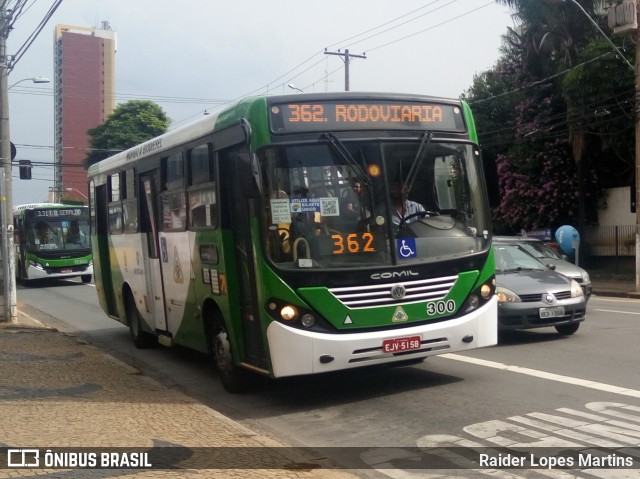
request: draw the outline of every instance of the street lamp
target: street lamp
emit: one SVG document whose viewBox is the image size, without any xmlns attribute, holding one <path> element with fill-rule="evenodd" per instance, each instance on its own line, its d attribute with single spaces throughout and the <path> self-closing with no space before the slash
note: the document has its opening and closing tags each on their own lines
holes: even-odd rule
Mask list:
<svg viewBox="0 0 640 479">
<path fill-rule="evenodd" d="M 34 77 L 30 78 L 25 78 L 18 81 L 7 87 L 10 89 L 14 87 L 20 83 L 27 81 L 31 81 L 36 84 L 41 84 L 50 83 L 51 80 L 45 77 Z"/>
<path fill-rule="evenodd" d="M 86 199 L 88 200 L 88 197 L 83 193 L 77 189 L 75 188 L 70 187 L 66 187 L 65 190 L 65 191 L 70 192 L 76 192 Z"/>
<path fill-rule="evenodd" d="M 291 83 L 289 83 L 288 86 L 290 88 L 296 90 L 300 92 L 303 92 L 303 90 L 297 87 Z"/>
</svg>

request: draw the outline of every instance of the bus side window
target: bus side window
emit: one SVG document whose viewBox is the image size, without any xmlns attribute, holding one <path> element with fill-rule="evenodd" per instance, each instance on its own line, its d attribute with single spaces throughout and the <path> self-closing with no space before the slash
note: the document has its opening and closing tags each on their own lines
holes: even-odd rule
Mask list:
<svg viewBox="0 0 640 479">
<path fill-rule="evenodd" d="M 109 185 L 109 190 L 108 188 L 109 196 L 108 214 L 109 232 L 111 234 L 118 234 L 122 233 L 122 206 L 120 202 L 121 200 L 121 188 L 120 173 L 110 174 L 108 179 Z"/>
<path fill-rule="evenodd" d="M 136 233 L 138 230 L 138 202 L 136 198 L 135 177 L 135 173 L 133 168 L 123 172 L 124 178 L 123 185 L 123 191 L 122 212 L 124 233 Z"/>
<path fill-rule="evenodd" d="M 193 148 L 188 151 L 188 159 L 190 178 L 188 194 L 189 210 L 189 227 L 194 229 L 203 228 L 214 228 L 218 225 L 216 193 L 216 183 L 214 175 L 213 150 L 211 143 L 206 143 Z"/>
<path fill-rule="evenodd" d="M 215 228 L 217 224 L 216 195 L 215 184 L 209 187 L 189 192 L 189 214 L 190 228 Z"/>
</svg>

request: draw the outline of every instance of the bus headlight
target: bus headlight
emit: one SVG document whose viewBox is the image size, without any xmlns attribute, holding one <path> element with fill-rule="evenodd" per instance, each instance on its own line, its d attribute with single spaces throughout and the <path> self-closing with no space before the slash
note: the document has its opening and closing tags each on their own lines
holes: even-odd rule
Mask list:
<svg viewBox="0 0 640 479">
<path fill-rule="evenodd" d="M 40 270 L 44 270 L 44 269 L 41 264 L 38 263 L 34 261 L 30 260 L 29 261 L 29 265 L 34 267 L 35 268 Z"/>
<path fill-rule="evenodd" d="M 311 314 L 307 313 L 302 316 L 301 320 L 301 324 L 307 328 L 311 328 L 315 323 L 315 317 Z"/>
<path fill-rule="evenodd" d="M 481 286 L 480 291 L 481 296 L 485 299 L 489 298 L 492 293 L 492 289 L 490 285 L 485 283 Z"/>
<path fill-rule="evenodd" d="M 280 311 L 280 315 L 284 320 L 289 321 L 295 320 L 298 314 L 298 313 L 297 309 L 293 306 L 289 305 L 285 305 Z"/>
<path fill-rule="evenodd" d="M 495 289 L 495 277 L 492 277 L 483 283 L 478 287 L 471 291 L 468 297 L 464 303 L 460 311 L 466 315 L 482 306 L 493 297 Z"/>
<path fill-rule="evenodd" d="M 306 306 L 293 304 L 288 301 L 275 298 L 271 298 L 264 304 L 265 308 L 264 312 L 271 318 L 288 326 L 307 331 L 330 333 L 336 333 L 336 328 L 317 312 Z"/>
</svg>

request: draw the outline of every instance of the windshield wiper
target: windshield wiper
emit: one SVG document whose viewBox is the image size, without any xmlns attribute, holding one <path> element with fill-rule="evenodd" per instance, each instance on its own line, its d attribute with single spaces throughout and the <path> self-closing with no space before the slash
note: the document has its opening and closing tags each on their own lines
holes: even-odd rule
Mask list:
<svg viewBox="0 0 640 479">
<path fill-rule="evenodd" d="M 335 134 L 329 132 L 323 135 L 329 142 L 330 145 L 333 149 L 349 166 L 355 170 L 358 180 L 362 181 L 363 186 L 371 186 L 371 182 L 368 176 L 348 150 L 340 139 L 335 136 Z"/>
<path fill-rule="evenodd" d="M 425 131 L 422 135 L 420 144 L 417 152 L 412 163 L 409 171 L 406 178 L 403 182 L 404 186 L 406 189 L 407 193 L 410 191 L 419 171 L 423 161 L 426 155 L 426 152 L 433 136 L 433 133 L 430 131 Z"/>
</svg>

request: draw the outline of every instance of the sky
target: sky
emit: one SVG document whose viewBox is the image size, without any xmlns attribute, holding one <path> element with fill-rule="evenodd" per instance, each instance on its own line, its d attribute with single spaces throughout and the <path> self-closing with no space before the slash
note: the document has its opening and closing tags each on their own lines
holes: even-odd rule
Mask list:
<svg viewBox="0 0 640 479">
<path fill-rule="evenodd" d="M 296 92 L 289 85 L 306 92 L 342 91 L 345 87 L 344 57 L 323 53 L 348 51 L 367 58 L 352 58 L 350 65 L 350 90 L 409 93 L 457 98 L 472 85 L 474 75 L 490 69 L 500 56 L 501 37 L 513 23 L 510 10 L 492 0 L 251 0 L 233 1 L 211 0 L 183 0 L 179 2 L 160 2 L 156 0 L 65 0 L 9 75 L 10 126 L 11 141 L 17 146 L 17 159 L 54 163 L 53 69 L 54 25 L 61 24 L 98 28 L 106 20 L 117 34 L 116 73 L 116 103 L 142 98 L 158 103 L 172 120 L 171 130 L 245 96 Z M 19 180 L 17 166 L 13 170 L 13 204 L 47 201 L 53 182 L 53 167 L 38 166 L 32 169 L 32 180 Z M 7 41 L 7 53 L 11 55 L 18 51 L 41 22 L 55 0 L 28 0 L 26 11 L 17 19 Z M 20 80 L 43 76 L 51 80 L 49 85 Z"/>
</svg>

